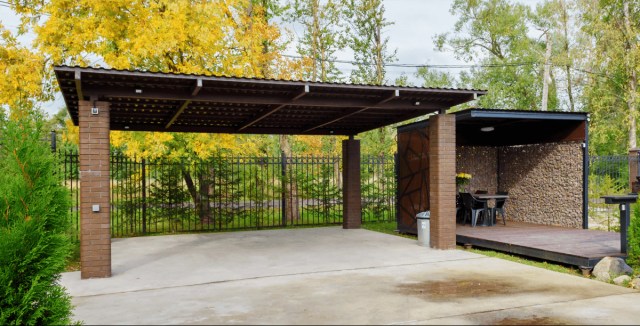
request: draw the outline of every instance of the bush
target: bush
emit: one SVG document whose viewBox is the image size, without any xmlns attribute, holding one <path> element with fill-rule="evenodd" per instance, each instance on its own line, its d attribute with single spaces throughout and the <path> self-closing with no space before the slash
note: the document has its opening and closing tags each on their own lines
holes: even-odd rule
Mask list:
<svg viewBox="0 0 640 326">
<path fill-rule="evenodd" d="M 627 255 L 627 263 L 636 270 L 640 270 L 640 204 L 635 204 L 633 208 L 631 217 L 630 226 L 627 234 L 628 238 Z"/>
<path fill-rule="evenodd" d="M 60 274 L 65 268 L 66 261 L 71 252 L 71 242 L 67 234 L 69 223 L 69 194 L 60 181 L 54 157 L 47 143 L 42 140 L 42 118 L 34 114 L 15 121 L 10 121 L 0 118 L 0 298 L 0 324 L 69 324 L 72 308 L 70 298 L 63 287 L 58 283 Z"/>
</svg>

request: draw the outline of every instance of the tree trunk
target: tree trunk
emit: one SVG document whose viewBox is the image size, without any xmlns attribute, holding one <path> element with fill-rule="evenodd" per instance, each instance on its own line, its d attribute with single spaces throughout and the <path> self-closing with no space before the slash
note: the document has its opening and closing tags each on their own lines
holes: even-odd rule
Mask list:
<svg viewBox="0 0 640 326">
<path fill-rule="evenodd" d="M 320 64 L 322 68 L 325 62 L 319 62 L 318 57 L 319 53 L 318 46 L 320 43 L 319 37 L 320 32 L 318 12 L 319 1 L 315 0 L 312 3 L 312 53 L 311 55 L 313 63 L 312 77 L 312 81 L 317 81 L 318 75 L 318 64 Z M 282 141 L 285 136 L 281 136 L 280 140 L 282 146 Z M 288 139 L 287 142 L 288 145 Z"/>
<path fill-rule="evenodd" d="M 286 178 L 284 178 L 282 186 L 285 190 L 284 192 L 286 209 L 285 214 L 287 221 L 291 223 L 300 219 L 299 204 L 299 199 L 297 196 L 297 185 L 295 182 L 294 170 L 292 165 L 287 165 L 286 174 Z M 280 135 L 279 137 L 281 150 L 284 154 L 285 157 L 291 157 L 292 153 L 290 143 L 287 135 Z"/>
<path fill-rule="evenodd" d="M 575 112 L 575 105 L 573 95 L 573 87 L 571 74 L 571 70 L 572 64 L 569 46 L 568 25 L 568 9 L 565 0 L 561 0 L 562 12 L 562 25 L 564 37 L 564 51 L 566 63 L 565 65 L 565 69 L 567 77 L 567 93 L 571 112 Z"/>
<path fill-rule="evenodd" d="M 550 34 L 551 32 L 550 30 L 545 33 L 546 39 L 546 48 L 544 60 L 543 87 L 542 94 L 542 98 L 541 111 L 547 111 L 548 106 L 548 102 L 549 84 L 551 79 L 550 76 L 551 63 L 550 61 L 552 50 L 551 38 Z"/>
<path fill-rule="evenodd" d="M 623 7 L 627 44 L 626 62 L 627 68 L 630 74 L 628 82 L 629 89 L 628 92 L 627 100 L 629 123 L 629 148 L 632 149 L 637 147 L 636 134 L 636 122 L 637 110 L 636 106 L 637 84 L 637 74 L 634 63 L 635 63 L 632 57 L 635 46 L 635 36 L 632 32 L 630 20 L 629 2 L 624 0 Z"/>
<path fill-rule="evenodd" d="M 182 168 L 182 174 L 184 179 L 187 186 L 188 191 L 193 201 L 200 220 L 203 225 L 211 223 L 211 211 L 208 198 L 209 192 L 209 183 L 201 172 L 198 177 L 200 183 L 199 188 L 197 188 L 190 174 L 186 169 Z"/>
</svg>

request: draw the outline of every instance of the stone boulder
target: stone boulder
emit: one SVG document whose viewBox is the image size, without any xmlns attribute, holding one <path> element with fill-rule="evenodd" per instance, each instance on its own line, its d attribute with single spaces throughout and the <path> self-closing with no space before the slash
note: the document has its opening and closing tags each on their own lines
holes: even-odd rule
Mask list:
<svg viewBox="0 0 640 326">
<path fill-rule="evenodd" d="M 605 257 L 595 266 L 592 272 L 596 279 L 605 282 L 609 282 L 613 278 L 617 277 L 621 275 L 633 275 L 633 269 L 626 264 L 624 260 L 618 257 Z"/>
<path fill-rule="evenodd" d="M 613 279 L 613 283 L 617 285 L 622 285 L 626 282 L 632 281 L 630 280 L 632 279 L 630 276 L 626 275 L 621 275 L 623 276 L 619 276 Z"/>
<path fill-rule="evenodd" d="M 639 289 L 640 291 L 640 277 L 635 277 L 630 283 L 632 288 L 635 289 Z"/>
</svg>

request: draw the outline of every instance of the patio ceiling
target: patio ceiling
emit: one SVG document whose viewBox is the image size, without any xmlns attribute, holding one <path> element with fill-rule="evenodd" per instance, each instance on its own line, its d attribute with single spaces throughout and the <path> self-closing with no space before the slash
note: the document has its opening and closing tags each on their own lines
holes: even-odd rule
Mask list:
<svg viewBox="0 0 640 326">
<path fill-rule="evenodd" d="M 438 111 L 442 111 L 484 95 L 486 91 L 479 90 L 357 85 L 350 84 L 221 77 L 201 75 L 164 73 L 63 66 L 56 66 L 54 70 L 68 110 L 75 125 L 78 125 L 79 100 L 106 101 L 111 103 L 110 116 L 111 130 L 187 132 L 270 134 L 352 135 Z"/>
<path fill-rule="evenodd" d="M 454 113 L 456 117 L 456 138 L 457 145 L 493 146 L 506 146 L 567 141 L 585 141 L 587 136 L 586 124 L 588 120 L 587 113 L 582 112 L 534 111 L 508 110 L 482 109 L 469 109 Z M 493 129 L 490 131 L 481 131 L 484 127 Z"/>
</svg>

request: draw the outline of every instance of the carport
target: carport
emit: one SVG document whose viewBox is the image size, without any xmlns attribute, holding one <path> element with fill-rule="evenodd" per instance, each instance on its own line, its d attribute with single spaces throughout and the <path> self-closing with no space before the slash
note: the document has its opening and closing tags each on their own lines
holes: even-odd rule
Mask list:
<svg viewBox="0 0 640 326">
<path fill-rule="evenodd" d="M 111 130 L 171 132 L 326 135 L 350 136 L 342 143 L 343 159 L 343 229 L 359 228 L 361 220 L 360 159 L 360 143 L 353 137 L 362 132 L 436 112 L 443 113 L 449 108 L 484 95 L 486 91 L 410 87 L 378 86 L 224 77 L 62 66 L 56 66 L 54 70 L 69 113 L 80 134 L 80 160 L 81 278 L 111 277 L 111 267 L 109 139 Z M 431 118 L 431 152 L 433 163 L 431 182 L 432 196 L 432 246 L 440 249 L 455 248 L 454 220 L 450 218 L 455 210 L 455 119 L 453 115 L 440 114 Z"/>
</svg>

